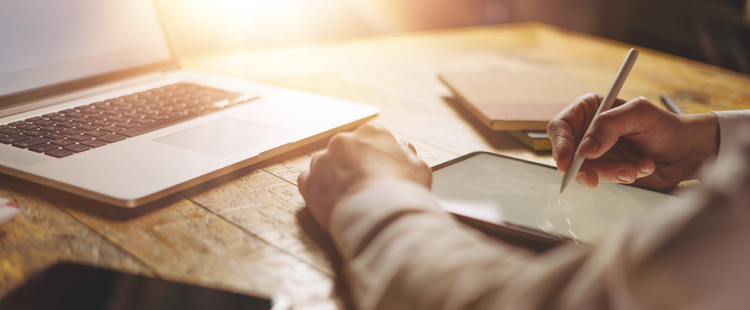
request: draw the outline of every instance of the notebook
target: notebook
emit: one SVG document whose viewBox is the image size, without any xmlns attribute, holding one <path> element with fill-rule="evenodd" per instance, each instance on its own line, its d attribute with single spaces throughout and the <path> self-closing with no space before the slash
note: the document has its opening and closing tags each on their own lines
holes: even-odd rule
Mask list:
<svg viewBox="0 0 750 310">
<path fill-rule="evenodd" d="M 574 76 L 560 68 L 552 67 L 529 67 L 527 68 L 511 68 L 499 70 L 467 72 L 446 72 L 439 75 L 440 80 L 451 89 L 456 99 L 492 130 L 501 131 L 546 131 L 547 123 L 578 97 L 590 91 L 583 83 Z"/>
</svg>

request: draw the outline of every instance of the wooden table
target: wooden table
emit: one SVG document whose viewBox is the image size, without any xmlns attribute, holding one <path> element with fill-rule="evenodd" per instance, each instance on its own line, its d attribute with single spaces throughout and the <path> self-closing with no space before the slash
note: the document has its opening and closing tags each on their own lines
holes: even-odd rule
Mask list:
<svg viewBox="0 0 750 310">
<path fill-rule="evenodd" d="M 73 261 L 241 292 L 269 294 L 279 291 L 292 297 L 298 309 L 327 309 L 347 307 L 347 288 L 337 273 L 341 265 L 331 242 L 313 220 L 296 187 L 296 176 L 308 167 L 311 154 L 326 147 L 324 141 L 182 192 L 134 211 L 116 209 L 94 201 L 0 174 L 0 196 L 18 201 L 22 215 L 0 228 L 0 296 L 5 295 L 29 276 L 58 261 Z M 567 68 L 596 91 L 605 93 L 629 46 L 540 24 L 520 24 L 501 26 L 445 30 L 306 45 L 296 45 L 193 56 L 184 60 L 186 67 L 225 74 L 373 105 L 382 109 L 381 113 L 374 121 L 393 131 L 398 138 L 414 143 L 423 159 L 433 165 L 466 153 L 482 149 L 553 165 L 549 153 L 533 153 L 504 133 L 490 131 L 451 98 L 448 90 L 435 79 L 438 72 L 454 70 L 480 70 L 528 64 L 547 64 Z M 669 91 L 689 114 L 717 110 L 750 108 L 750 77 L 732 72 L 641 48 L 641 55 L 620 96 L 626 98 L 644 96 L 657 103 L 661 91 Z"/>
</svg>

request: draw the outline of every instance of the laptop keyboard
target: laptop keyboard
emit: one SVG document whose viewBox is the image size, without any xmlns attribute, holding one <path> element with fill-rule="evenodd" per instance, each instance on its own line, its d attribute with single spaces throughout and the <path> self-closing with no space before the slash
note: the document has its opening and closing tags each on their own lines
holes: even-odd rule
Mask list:
<svg viewBox="0 0 750 310">
<path fill-rule="evenodd" d="M 189 83 L 179 83 L 170 85 L 77 107 L 0 125 L 0 143 L 59 158 L 66 157 L 120 141 L 155 130 L 179 123 L 220 110 L 227 107 L 246 102 L 252 98 L 240 98 L 241 94 Z"/>
</svg>

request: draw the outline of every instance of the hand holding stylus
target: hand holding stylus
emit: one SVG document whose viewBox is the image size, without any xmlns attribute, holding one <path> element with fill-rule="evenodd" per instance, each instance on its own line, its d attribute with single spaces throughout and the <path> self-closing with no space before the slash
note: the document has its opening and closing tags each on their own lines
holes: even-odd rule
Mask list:
<svg viewBox="0 0 750 310">
<path fill-rule="evenodd" d="M 575 181 L 588 188 L 595 188 L 599 182 L 634 184 L 655 189 L 671 188 L 683 181 L 691 178 L 700 164 L 716 152 L 718 127 L 715 116 L 709 113 L 678 116 L 658 107 L 643 99 L 628 100 L 616 99 L 612 109 L 601 113 L 598 120 L 588 127 L 596 111 L 603 100 L 603 96 L 598 94 L 586 94 L 575 101 L 549 123 L 548 132 L 554 148 L 552 154 L 560 173 L 568 171 L 578 141 L 583 141 L 579 147 L 581 156 L 586 159 L 576 176 Z"/>
<path fill-rule="evenodd" d="M 593 127 L 594 122 L 598 120 L 598 115 L 605 111 L 609 110 L 613 105 L 638 56 L 639 52 L 635 49 L 630 49 L 607 93 L 602 100 L 591 121 L 589 127 Z M 576 150 L 566 172 L 564 174 L 562 181 L 560 192 L 562 194 L 563 192 L 575 178 L 579 178 L 581 177 L 578 173 L 585 159 L 580 153 L 580 150 Z M 590 137 L 584 137 L 583 144 L 593 142 Z"/>
</svg>

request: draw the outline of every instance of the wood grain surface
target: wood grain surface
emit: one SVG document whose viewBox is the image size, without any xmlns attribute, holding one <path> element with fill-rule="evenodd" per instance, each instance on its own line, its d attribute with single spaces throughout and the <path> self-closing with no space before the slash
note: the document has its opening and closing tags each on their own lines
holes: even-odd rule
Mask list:
<svg viewBox="0 0 750 310">
<path fill-rule="evenodd" d="M 264 294 L 283 293 L 293 298 L 296 309 L 341 309 L 350 305 L 345 283 L 338 274 L 342 265 L 331 242 L 313 220 L 296 187 L 297 175 L 308 168 L 311 155 L 326 148 L 324 140 L 184 191 L 135 210 L 125 210 L 0 174 L 0 196 L 19 203 L 22 215 L 0 228 L 0 297 L 33 274 L 58 261 L 72 261 L 239 292 Z M 482 70 L 532 65 L 557 66 L 568 70 L 595 91 L 605 92 L 630 46 L 535 23 L 445 30 L 324 43 L 241 50 L 184 58 L 184 66 L 378 106 L 382 113 L 373 121 L 391 130 L 397 139 L 413 143 L 424 160 L 433 165 L 473 151 L 490 151 L 547 164 L 554 164 L 549 153 L 533 153 L 504 133 L 491 131 L 452 98 L 449 91 L 436 79 L 439 72 L 463 70 Z M 641 48 L 641 55 L 620 95 L 624 98 L 646 97 L 657 105 L 660 92 L 670 92 L 687 113 L 750 108 L 750 77 L 740 74 Z"/>
</svg>

